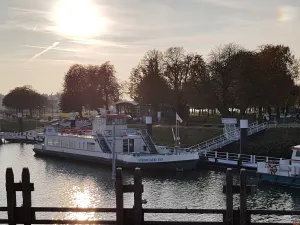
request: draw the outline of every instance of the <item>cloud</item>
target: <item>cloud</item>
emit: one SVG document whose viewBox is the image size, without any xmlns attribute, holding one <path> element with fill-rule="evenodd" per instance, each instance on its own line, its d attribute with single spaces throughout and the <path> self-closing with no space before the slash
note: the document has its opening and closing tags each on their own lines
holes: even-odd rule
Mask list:
<svg viewBox="0 0 300 225">
<path fill-rule="evenodd" d="M 295 19 L 297 15 L 297 9 L 296 7 L 288 6 L 279 6 L 277 10 L 278 15 L 277 20 L 280 22 L 286 22 L 291 21 Z"/>
<path fill-rule="evenodd" d="M 69 52 L 86 52 L 86 49 L 78 49 L 64 48 L 54 47 L 50 49 L 53 50 L 62 51 Z M 33 48 L 40 49 L 46 49 L 50 47 L 47 47 L 39 46 L 31 45 L 20 45 L 23 47 Z"/>
<path fill-rule="evenodd" d="M 31 62 L 38 57 L 48 51 L 55 47 L 60 43 L 58 42 L 54 42 L 53 44 L 44 50 L 42 52 L 38 53 L 28 60 L 28 62 Z"/>
</svg>

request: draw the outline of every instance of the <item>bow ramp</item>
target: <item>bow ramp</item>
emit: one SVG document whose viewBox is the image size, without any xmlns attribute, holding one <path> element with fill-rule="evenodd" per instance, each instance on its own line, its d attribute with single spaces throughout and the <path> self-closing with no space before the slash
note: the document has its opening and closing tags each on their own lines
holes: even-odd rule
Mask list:
<svg viewBox="0 0 300 225">
<path fill-rule="evenodd" d="M 237 127 L 232 128 L 234 129 L 228 130 L 224 129 L 224 133 L 221 135 L 214 138 L 198 144 L 190 147 L 188 150 L 193 151 L 198 151 L 199 153 L 213 151 L 217 149 L 221 148 L 234 142 L 239 140 L 240 138 L 240 129 Z M 248 128 L 248 136 L 250 136 L 254 134 L 267 129 L 268 125 L 267 123 L 262 123 L 260 124 L 256 122 L 251 124 L 250 124 Z"/>
</svg>

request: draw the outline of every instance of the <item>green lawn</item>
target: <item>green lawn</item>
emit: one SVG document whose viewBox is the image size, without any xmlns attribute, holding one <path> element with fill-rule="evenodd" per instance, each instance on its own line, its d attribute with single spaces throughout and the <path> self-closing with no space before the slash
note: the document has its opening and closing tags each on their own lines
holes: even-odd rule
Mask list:
<svg viewBox="0 0 300 225">
<path fill-rule="evenodd" d="M 6 132 L 11 132 L 18 131 L 19 129 L 19 125 L 18 121 L 14 120 L 14 121 L 1 120 L 0 122 L 1 126 L 1 131 Z M 23 123 L 23 127 L 24 131 L 32 130 L 36 128 L 36 127 L 40 127 L 44 124 L 43 123 L 34 121 L 24 121 Z"/>
</svg>

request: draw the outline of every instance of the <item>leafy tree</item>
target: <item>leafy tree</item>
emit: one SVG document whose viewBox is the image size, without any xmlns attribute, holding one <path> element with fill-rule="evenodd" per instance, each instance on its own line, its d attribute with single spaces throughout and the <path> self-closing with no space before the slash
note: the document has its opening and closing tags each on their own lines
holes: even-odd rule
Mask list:
<svg viewBox="0 0 300 225">
<path fill-rule="evenodd" d="M 131 98 L 140 103 L 145 104 L 151 104 L 154 110 L 158 110 L 159 105 L 163 104 L 170 101 L 169 98 L 169 89 L 166 81 L 163 75 L 164 72 L 163 57 L 162 53 L 156 50 L 152 50 L 147 52 L 137 67 L 132 69 L 129 86 L 129 93 Z"/>
<path fill-rule="evenodd" d="M 108 61 L 99 66 L 95 65 L 84 66 L 77 64 L 71 66 L 65 76 L 63 91 L 60 101 L 60 106 L 63 111 L 66 112 L 74 111 L 79 112 L 80 116 L 82 116 L 82 111 L 83 107 L 90 109 L 96 109 L 104 106 L 108 109 L 110 104 L 118 100 L 120 95 L 120 86 L 117 81 L 115 74 L 115 70 L 113 64 L 112 66 Z"/>
<path fill-rule="evenodd" d="M 4 96 L 2 104 L 7 108 L 16 110 L 18 112 L 22 112 L 27 109 L 30 110 L 31 117 L 32 115 L 32 110 L 45 105 L 47 101 L 46 97 L 43 96 L 34 90 L 33 90 L 31 86 L 24 86 L 22 87 L 17 87 L 12 90 L 6 95 Z"/>
<path fill-rule="evenodd" d="M 100 74 L 102 75 L 101 80 L 102 93 L 104 100 L 106 108 L 107 109 L 109 109 L 109 104 L 111 104 L 114 102 L 118 101 L 120 96 L 120 86 L 117 81 L 115 74 L 116 72 L 114 66 L 108 62 L 101 64 L 101 72 Z"/>
<path fill-rule="evenodd" d="M 270 112 L 272 106 L 277 109 L 277 117 L 280 113 L 280 107 L 285 107 L 286 103 L 289 99 L 295 86 L 294 81 L 299 75 L 299 65 L 294 56 L 291 52 L 289 46 L 277 45 L 265 45 L 260 48 L 259 53 L 258 51 L 259 63 L 261 89 L 263 88 L 265 91 L 263 98 L 265 101 L 260 105 L 267 108 L 268 108 Z"/>
<path fill-rule="evenodd" d="M 80 116 L 82 116 L 82 112 L 83 106 L 85 106 L 86 95 L 87 91 L 87 71 L 85 67 L 81 65 L 77 64 L 75 64 L 70 67 L 66 74 L 64 79 L 63 90 L 60 101 L 60 108 L 61 108 L 63 112 L 70 112 L 72 111 L 79 112 Z"/>
<path fill-rule="evenodd" d="M 261 78 L 258 69 L 258 58 L 256 53 L 251 51 L 245 50 L 241 50 L 234 54 L 231 58 L 233 80 L 232 83 L 232 89 L 234 105 L 240 109 L 240 114 L 243 116 L 246 110 L 249 106 L 253 106 L 258 100 L 261 101 L 263 94 L 263 90 L 260 90 L 260 86 Z"/>
<path fill-rule="evenodd" d="M 210 79 L 208 71 L 208 68 L 206 63 L 201 55 L 196 54 L 192 58 L 192 60 L 190 66 L 190 75 L 189 79 L 186 83 L 184 88 L 184 92 L 186 96 L 187 102 L 192 106 L 196 108 L 201 108 L 214 109 L 216 106 L 216 99 L 214 93 L 211 93 L 210 88 Z"/>
<path fill-rule="evenodd" d="M 194 55 L 185 55 L 183 47 L 171 47 L 165 51 L 164 56 L 164 60 L 165 68 L 164 75 L 171 90 L 172 98 L 174 101 L 172 102 L 177 112 L 181 117 L 185 119 L 185 110 L 187 105 L 187 101 L 184 97 L 184 87 L 189 79 L 190 75 L 190 66 Z"/>
<path fill-rule="evenodd" d="M 234 78 L 232 59 L 232 57 L 238 53 L 242 48 L 239 46 L 231 43 L 224 46 L 219 46 L 214 50 L 210 52 L 208 62 L 210 78 L 210 87 L 214 94 L 217 101 L 217 107 L 221 114 L 225 117 L 229 115 L 229 108 L 235 106 L 233 99 L 233 90 L 232 90 Z"/>
</svg>

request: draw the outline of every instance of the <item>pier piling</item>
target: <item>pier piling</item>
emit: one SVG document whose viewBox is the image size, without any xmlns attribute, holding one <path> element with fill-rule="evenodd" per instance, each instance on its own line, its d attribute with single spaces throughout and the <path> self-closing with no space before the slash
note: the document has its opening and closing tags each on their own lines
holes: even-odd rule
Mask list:
<svg viewBox="0 0 300 225">
<path fill-rule="evenodd" d="M 30 182 L 30 176 L 28 168 L 24 168 L 22 172 L 22 182 L 14 183 L 14 176 L 12 168 L 6 169 L 6 183 L 7 207 L 0 207 L 0 212 L 7 212 L 7 219 L 0 218 L 0 224 L 10 224 L 8 225 L 23 224 L 27 225 L 34 224 L 91 224 L 142 225 L 158 224 L 179 225 L 186 225 L 195 224 L 202 225 L 206 224 L 231 225 L 269 225 L 265 222 L 256 223 L 251 221 L 251 215 L 300 215 L 300 211 L 274 210 L 249 210 L 247 207 L 246 169 L 240 170 L 240 188 L 239 192 L 240 196 L 240 203 L 238 209 L 233 209 L 233 198 L 234 190 L 232 169 L 227 169 L 226 178 L 226 209 L 180 208 L 143 208 L 142 205 L 146 202 L 142 200 L 143 187 L 141 169 L 136 168 L 134 174 L 134 184 L 123 184 L 122 168 L 116 168 L 116 178 L 115 182 L 116 194 L 116 208 L 85 208 L 53 207 L 33 207 L 31 193 L 34 189 L 34 184 Z M 73 212 L 71 213 L 88 212 L 116 213 L 116 220 L 75 220 L 35 219 L 35 213 L 44 213 L 46 212 Z M 161 213 L 179 215 L 185 214 L 189 215 L 194 214 L 217 214 L 222 215 L 223 220 L 219 222 L 199 221 L 173 221 L 172 219 L 168 221 L 148 220 L 144 221 L 144 214 L 148 213 L 154 216 Z M 134 207 L 124 208 L 124 193 L 133 193 L 134 197 Z M 21 190 L 23 199 L 22 206 L 18 207 L 16 203 L 16 192 Z M 279 220 L 277 224 L 282 224 Z"/>
</svg>

